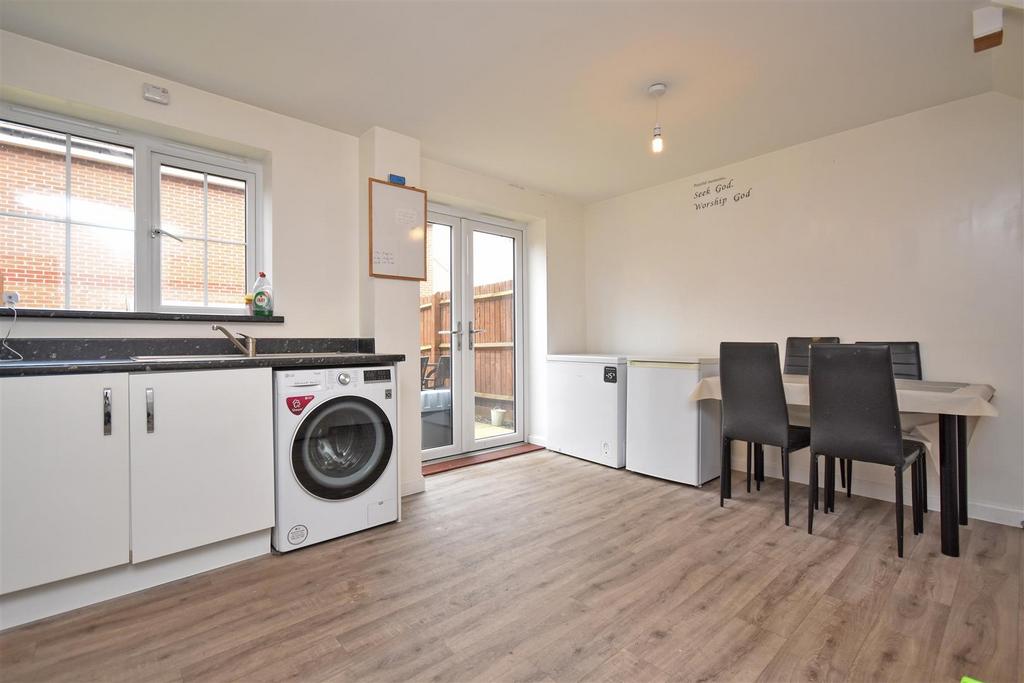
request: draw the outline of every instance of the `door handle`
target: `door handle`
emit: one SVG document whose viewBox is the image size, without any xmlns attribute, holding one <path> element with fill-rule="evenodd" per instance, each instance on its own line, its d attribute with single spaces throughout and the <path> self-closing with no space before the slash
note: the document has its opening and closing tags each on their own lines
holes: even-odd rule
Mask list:
<svg viewBox="0 0 1024 683">
<path fill-rule="evenodd" d="M 108 436 L 112 434 L 112 388 L 104 388 L 102 392 L 103 400 L 103 432 L 104 436 Z"/>
<path fill-rule="evenodd" d="M 461 321 L 457 323 L 455 330 L 441 330 L 436 334 L 443 335 L 451 335 L 456 341 L 457 350 L 462 350 L 462 336 L 463 332 L 462 327 L 462 323 Z"/>
<path fill-rule="evenodd" d="M 470 350 L 474 349 L 474 338 L 476 334 L 487 331 L 484 329 L 474 329 L 472 320 L 468 326 L 469 348 Z"/>
<path fill-rule="evenodd" d="M 154 433 L 155 429 L 155 410 L 154 389 L 148 387 L 145 392 L 146 400 L 146 429 L 147 433 Z"/>
</svg>

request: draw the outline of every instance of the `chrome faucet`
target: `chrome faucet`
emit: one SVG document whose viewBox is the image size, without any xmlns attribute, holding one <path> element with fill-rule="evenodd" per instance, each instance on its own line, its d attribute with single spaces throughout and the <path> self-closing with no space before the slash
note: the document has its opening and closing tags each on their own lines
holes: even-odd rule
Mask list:
<svg viewBox="0 0 1024 683">
<path fill-rule="evenodd" d="M 213 325 L 212 329 L 223 333 L 239 351 L 249 357 L 256 357 L 256 339 L 250 336 L 242 333 L 236 335 L 221 325 Z M 244 346 L 238 339 L 244 340 Z"/>
</svg>

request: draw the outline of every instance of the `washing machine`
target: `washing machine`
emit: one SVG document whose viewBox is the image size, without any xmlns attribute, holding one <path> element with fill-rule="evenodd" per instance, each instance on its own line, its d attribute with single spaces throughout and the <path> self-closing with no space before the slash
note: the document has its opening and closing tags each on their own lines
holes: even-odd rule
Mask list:
<svg viewBox="0 0 1024 683">
<path fill-rule="evenodd" d="M 399 514 L 396 375 L 393 366 L 382 367 L 284 370 L 274 372 L 275 410 L 275 496 L 276 520 L 272 535 L 273 548 L 282 553 L 398 520 Z"/>
</svg>

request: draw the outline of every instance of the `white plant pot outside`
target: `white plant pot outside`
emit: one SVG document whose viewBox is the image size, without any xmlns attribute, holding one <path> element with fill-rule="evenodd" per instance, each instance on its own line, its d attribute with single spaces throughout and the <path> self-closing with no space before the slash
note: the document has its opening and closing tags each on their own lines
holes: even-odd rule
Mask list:
<svg viewBox="0 0 1024 683">
<path fill-rule="evenodd" d="M 504 409 L 494 408 L 496 409 L 491 409 L 491 422 L 492 426 L 498 427 L 502 426 L 504 422 L 504 418 L 507 411 Z"/>
</svg>

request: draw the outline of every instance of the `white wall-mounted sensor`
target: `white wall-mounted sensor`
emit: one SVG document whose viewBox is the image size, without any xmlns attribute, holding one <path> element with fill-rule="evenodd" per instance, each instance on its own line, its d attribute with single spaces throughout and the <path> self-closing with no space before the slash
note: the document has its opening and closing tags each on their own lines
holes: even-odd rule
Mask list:
<svg viewBox="0 0 1024 683">
<path fill-rule="evenodd" d="M 148 101 L 164 105 L 168 105 L 170 100 L 169 90 L 165 88 L 145 82 L 143 90 L 143 98 Z"/>
</svg>

